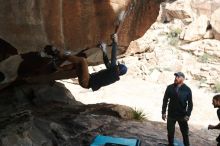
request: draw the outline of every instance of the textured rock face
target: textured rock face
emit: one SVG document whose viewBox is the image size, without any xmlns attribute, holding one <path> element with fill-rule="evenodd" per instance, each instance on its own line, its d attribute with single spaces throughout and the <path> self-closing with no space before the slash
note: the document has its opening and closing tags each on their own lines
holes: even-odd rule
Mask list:
<svg viewBox="0 0 220 146">
<path fill-rule="evenodd" d="M 198 56 L 204 55 L 204 53 L 206 53 L 212 56 L 220 57 L 220 42 L 219 40 L 205 39 L 206 40 L 202 40 L 190 43 L 191 44 L 186 44 L 179 47 L 180 49 L 191 52 L 194 54 Z"/>
<path fill-rule="evenodd" d="M 186 1 L 176 1 L 172 3 L 171 4 L 167 3 L 166 8 L 166 14 L 168 18 L 168 20 L 176 18 L 177 19 L 184 19 L 193 17 L 190 15 L 192 15 L 192 11 L 190 7 L 190 3 L 189 0 L 184 0 Z"/>
<path fill-rule="evenodd" d="M 214 38 L 218 40 L 220 40 L 220 36 L 219 23 L 220 4 L 220 1 L 216 0 L 205 1 L 201 1 L 191 0 L 192 1 L 191 4 L 193 10 L 196 14 L 198 16 L 204 15 L 207 16 L 211 24 L 213 33 L 214 34 Z"/>
<path fill-rule="evenodd" d="M 48 0 L 23 0 L 23 2 L 11 0 L 6 1 L 0 0 L 1 4 L 0 9 L 0 37 L 6 40 L 17 48 L 19 52 L 24 52 L 41 49 L 45 44 L 52 44 L 60 48 L 65 48 L 77 51 L 83 48 L 94 46 L 100 41 L 104 41 L 110 43 L 110 36 L 114 31 L 118 20 L 119 14 L 121 14 L 129 9 L 129 12 L 123 22 L 119 34 L 119 42 L 121 46 L 128 46 L 131 41 L 143 35 L 145 32 L 157 18 L 159 11 L 159 1 L 151 0 L 140 1 L 126 0 L 107 0 L 103 1 L 99 0 L 88 1 L 74 0 L 58 0 L 54 1 Z"/>
<path fill-rule="evenodd" d="M 220 1 L 216 0 L 200 0 L 202 1 L 194 0 L 189 0 L 191 1 L 191 5 L 192 9 L 196 14 L 198 16 L 205 15 L 209 18 L 210 18 L 213 12 L 220 7 Z"/>
<path fill-rule="evenodd" d="M 219 18 L 220 12 L 220 8 L 219 8 L 212 14 L 211 19 L 211 23 L 214 35 L 215 39 L 216 39 L 220 40 L 220 22 Z"/>
<path fill-rule="evenodd" d="M 5 146 L 20 145 L 24 146 L 39 145 L 51 146 L 58 145 L 69 145 L 73 146 L 82 145 L 89 145 L 80 140 L 76 140 L 82 135 L 93 130 L 97 130 L 106 124 L 109 125 L 112 121 L 119 123 L 119 119 L 133 119 L 133 109 L 129 107 L 120 105 L 106 104 L 85 105 L 75 100 L 70 91 L 65 88 L 63 84 L 57 82 L 53 85 L 43 84 L 28 84 L 13 86 L 1 91 L 0 98 L 0 145 Z M 90 142 L 95 135 L 90 135 L 88 139 L 87 135 L 83 138 L 86 142 Z M 104 123 L 102 119 L 106 119 Z"/>
<path fill-rule="evenodd" d="M 208 25 L 208 21 L 209 21 L 207 17 L 204 15 L 201 16 L 197 18 L 199 19 L 194 20 L 192 23 L 187 26 L 186 30 L 183 31 L 181 35 L 182 36 L 184 37 L 182 38 L 181 39 L 188 41 L 195 41 L 201 39 L 206 33 Z"/>
<path fill-rule="evenodd" d="M 220 5 L 220 1 L 216 0 L 211 0 L 207 1 L 203 0 L 200 1 L 196 0 L 178 0 L 172 3 L 164 3 L 164 8 L 163 6 L 164 11 L 161 15 L 161 17 L 165 17 L 161 20 L 167 20 L 169 21 L 174 19 L 178 19 L 182 20 L 185 24 L 185 25 L 189 24 L 190 25 L 186 26 L 186 30 L 181 34 L 181 39 L 188 41 L 195 41 L 204 38 L 210 38 L 210 39 L 214 38 L 218 40 L 220 39 L 219 22 Z"/>
</svg>

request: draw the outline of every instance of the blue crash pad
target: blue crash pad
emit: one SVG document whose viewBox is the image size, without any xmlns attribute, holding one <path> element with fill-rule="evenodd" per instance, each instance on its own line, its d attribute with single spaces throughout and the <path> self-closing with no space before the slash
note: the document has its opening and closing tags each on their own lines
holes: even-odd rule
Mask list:
<svg viewBox="0 0 220 146">
<path fill-rule="evenodd" d="M 174 139 L 174 146 L 184 146 L 183 142 L 182 141 L 178 139 Z"/>
<path fill-rule="evenodd" d="M 97 135 L 93 141 L 93 143 L 89 146 L 100 146 L 111 145 L 111 144 L 115 146 L 140 146 L 140 140 L 136 139 L 120 138 L 108 136 L 99 135 L 98 136 Z"/>
</svg>

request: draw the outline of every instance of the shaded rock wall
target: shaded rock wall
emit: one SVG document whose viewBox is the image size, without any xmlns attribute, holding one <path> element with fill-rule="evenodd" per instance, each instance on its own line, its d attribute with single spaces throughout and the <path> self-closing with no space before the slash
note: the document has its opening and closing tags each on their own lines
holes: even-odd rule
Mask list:
<svg viewBox="0 0 220 146">
<path fill-rule="evenodd" d="M 77 139 L 84 134 L 90 131 L 100 130 L 98 129 L 107 123 L 101 120 L 106 118 L 108 125 L 114 120 L 117 122 L 121 118 L 126 120 L 133 119 L 133 109 L 127 106 L 99 103 L 101 104 L 85 105 L 75 100 L 73 96 L 70 92 L 63 84 L 57 82 L 52 85 L 44 84 L 27 84 L 12 86 L 0 91 L 0 146 L 10 146 L 15 145 L 30 146 L 34 145 L 41 146 L 59 146 L 66 145 L 73 146 L 88 145 L 94 136 L 86 137 L 82 141 Z"/>
<path fill-rule="evenodd" d="M 65 48 L 77 51 L 83 48 L 96 45 L 100 41 L 104 41 L 110 43 L 110 34 L 113 33 L 118 20 L 118 16 L 123 10 L 127 10 L 128 8 L 132 8 L 123 23 L 119 34 L 120 39 L 119 40 L 121 46 L 128 46 L 131 40 L 136 39 L 144 34 L 147 29 L 155 22 L 159 12 L 159 1 L 151 0 L 91 0 L 87 1 L 75 0 L 58 0 L 54 1 L 50 0 L 23 0 L 19 1 L 9 0 L 6 1 L 0 0 L 1 3 L 0 8 L 0 37 L 4 39 L 16 47 L 19 52 L 27 52 L 33 50 L 38 50 L 47 44 L 52 44 L 60 48 Z"/>
</svg>

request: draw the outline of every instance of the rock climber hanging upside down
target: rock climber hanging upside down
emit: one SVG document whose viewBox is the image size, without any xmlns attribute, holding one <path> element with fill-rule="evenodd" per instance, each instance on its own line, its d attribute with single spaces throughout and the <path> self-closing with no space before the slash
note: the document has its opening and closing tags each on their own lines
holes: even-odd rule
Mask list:
<svg viewBox="0 0 220 146">
<path fill-rule="evenodd" d="M 95 73 L 89 74 L 87 61 L 86 58 L 76 55 L 72 55 L 70 51 L 62 52 L 50 45 L 45 46 L 44 50 L 39 52 L 32 52 L 20 54 L 13 55 L 4 60 L 0 62 L 0 89 L 1 89 L 9 85 L 17 82 L 38 83 L 47 83 L 55 80 L 73 78 L 78 77 L 79 84 L 81 87 L 89 89 L 90 87 L 94 92 L 102 87 L 113 83 L 119 80 L 121 75 L 124 75 L 127 71 L 127 67 L 122 64 L 117 64 L 116 54 L 117 52 L 117 34 L 111 35 L 112 42 L 111 47 L 112 45 L 111 60 L 110 62 L 108 58 L 106 49 L 107 45 L 104 43 L 100 43 L 98 47 L 102 50 L 103 56 L 103 60 L 107 68 Z"/>
</svg>

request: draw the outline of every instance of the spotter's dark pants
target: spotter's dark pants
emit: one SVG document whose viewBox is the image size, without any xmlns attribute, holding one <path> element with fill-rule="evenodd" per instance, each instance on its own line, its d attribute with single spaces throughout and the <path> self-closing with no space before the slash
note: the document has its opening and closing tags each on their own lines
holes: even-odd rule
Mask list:
<svg viewBox="0 0 220 146">
<path fill-rule="evenodd" d="M 183 141 L 185 146 L 189 146 L 190 145 L 189 140 L 189 129 L 187 121 L 186 121 L 182 118 L 174 118 L 168 117 L 167 122 L 168 139 L 169 145 L 172 146 L 173 146 L 174 139 L 175 129 L 175 125 L 177 121 L 178 123 L 183 137 Z"/>
</svg>

